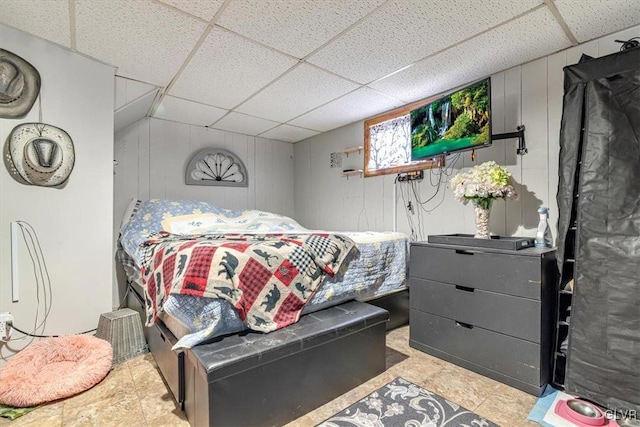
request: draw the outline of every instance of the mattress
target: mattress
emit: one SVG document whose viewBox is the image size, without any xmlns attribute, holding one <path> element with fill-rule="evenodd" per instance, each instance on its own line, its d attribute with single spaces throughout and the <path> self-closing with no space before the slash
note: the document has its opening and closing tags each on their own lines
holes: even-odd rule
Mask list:
<svg viewBox="0 0 640 427">
<path fill-rule="evenodd" d="M 346 232 L 341 233 L 355 241 L 356 247 L 349 255 L 340 270 L 332 277 L 326 277 L 312 298 L 302 310 L 303 315 L 354 299 L 365 301 L 406 289 L 409 238 L 402 233 L 388 232 Z M 285 232 L 300 233 L 317 231 L 307 230 L 291 219 L 283 216 L 254 210 L 244 211 L 229 211 L 204 202 L 153 200 L 149 201 L 137 201 L 129 210 L 130 216 L 123 221 L 118 250 L 118 256 L 131 282 L 141 283 L 140 268 L 144 258 L 142 244 L 150 235 L 163 229 L 163 220 L 167 226 L 167 218 L 188 218 L 192 215 L 204 215 L 213 214 L 221 217 L 223 222 L 216 226 L 216 232 L 227 230 L 247 232 Z M 225 300 L 178 294 L 171 294 L 164 303 L 160 316 L 165 324 L 179 340 L 174 348 L 190 347 L 215 337 L 238 332 L 246 328 L 233 306 Z"/>
</svg>

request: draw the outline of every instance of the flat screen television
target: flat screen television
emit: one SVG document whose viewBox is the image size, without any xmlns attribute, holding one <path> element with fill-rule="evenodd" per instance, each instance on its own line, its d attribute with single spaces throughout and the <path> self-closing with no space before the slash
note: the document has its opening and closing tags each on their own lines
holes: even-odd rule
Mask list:
<svg viewBox="0 0 640 427">
<path fill-rule="evenodd" d="M 411 131 L 411 160 L 423 160 L 462 151 L 486 147 L 491 145 L 491 121 L 490 78 L 486 78 L 447 95 L 430 103 L 410 111 Z"/>
</svg>

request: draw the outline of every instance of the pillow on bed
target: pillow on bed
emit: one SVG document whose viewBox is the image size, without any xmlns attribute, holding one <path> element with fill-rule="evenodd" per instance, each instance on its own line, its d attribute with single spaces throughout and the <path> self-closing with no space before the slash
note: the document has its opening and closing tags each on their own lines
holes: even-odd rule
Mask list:
<svg viewBox="0 0 640 427">
<path fill-rule="evenodd" d="M 129 202 L 124 212 L 120 225 L 120 229 L 121 229 L 127 224 L 140 203 L 140 200 L 134 198 L 129 201 Z"/>
<path fill-rule="evenodd" d="M 203 201 L 144 200 L 140 202 L 127 223 L 122 227 L 120 241 L 125 251 L 140 266 L 144 250 L 140 246 L 149 236 L 165 229 L 162 224 L 164 220 L 172 230 L 175 223 L 177 229 L 181 227 L 187 231 L 192 226 L 195 231 L 179 233 L 177 234 L 198 234 L 204 232 L 220 233 L 245 231 L 250 232 L 297 232 L 306 230 L 292 219 L 278 214 L 254 210 L 228 210 Z M 208 218 L 207 221 L 211 221 L 212 214 L 219 222 L 204 231 L 200 230 L 201 226 L 184 224 L 189 222 L 179 220 L 174 223 L 171 219 L 194 215 L 200 218 Z"/>
<path fill-rule="evenodd" d="M 161 222 L 163 230 L 175 234 L 231 233 L 276 233 L 298 231 L 304 231 L 305 229 L 292 219 L 281 215 L 255 210 L 246 210 L 236 217 L 228 217 L 224 215 L 212 213 L 184 215 L 166 218 Z"/>
<path fill-rule="evenodd" d="M 170 233 L 177 234 L 199 234 L 203 233 L 207 230 L 215 227 L 221 220 L 220 216 L 212 213 L 207 213 L 205 214 L 197 214 L 183 215 L 166 218 L 161 221 L 162 229 Z"/>
</svg>

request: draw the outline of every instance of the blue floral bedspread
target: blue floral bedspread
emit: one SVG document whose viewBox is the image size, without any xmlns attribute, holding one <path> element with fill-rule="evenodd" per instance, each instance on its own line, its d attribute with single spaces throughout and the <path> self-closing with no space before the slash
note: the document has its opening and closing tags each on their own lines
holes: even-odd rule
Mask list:
<svg viewBox="0 0 640 427">
<path fill-rule="evenodd" d="M 173 231 L 188 232 L 192 226 L 195 234 L 208 227 L 210 232 L 255 233 L 296 233 L 316 231 L 306 229 L 292 219 L 285 216 L 254 210 L 229 210 L 217 207 L 205 202 L 189 201 L 149 200 L 138 202 L 121 229 L 118 256 L 130 280 L 141 283 L 140 269 L 144 254 L 143 242 L 151 235 L 164 229 L 162 224 L 176 227 Z M 327 277 L 312 298 L 303 309 L 302 314 L 313 312 L 353 299 L 364 301 L 406 288 L 406 279 L 408 260 L 408 237 L 402 233 L 386 232 L 341 232 L 356 242 L 356 248 L 349 255 L 338 272 L 332 277 Z M 164 304 L 164 312 L 176 319 L 191 332 L 180 339 L 173 349 L 190 347 L 217 336 L 238 332 L 246 328 L 233 306 L 225 300 L 176 294 L 169 297 Z"/>
</svg>

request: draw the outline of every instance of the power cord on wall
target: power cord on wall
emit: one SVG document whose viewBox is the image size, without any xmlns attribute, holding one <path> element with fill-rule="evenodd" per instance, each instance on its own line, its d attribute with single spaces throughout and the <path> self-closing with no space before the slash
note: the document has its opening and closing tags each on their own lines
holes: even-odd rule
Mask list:
<svg viewBox="0 0 640 427">
<path fill-rule="evenodd" d="M 62 335 L 41 335 L 25 332 L 11 323 L 12 322 L 8 322 L 7 325 L 16 331 L 24 335 L 29 337 L 40 338 L 52 338 L 59 337 Z M 72 335 L 80 335 L 89 333 L 94 332 L 98 329 L 96 328 L 82 332 L 79 332 Z"/>
<path fill-rule="evenodd" d="M 33 335 L 40 335 L 40 330 L 44 331 L 47 320 L 50 314 L 53 300 L 52 295 L 52 289 L 50 277 L 42 249 L 36 232 L 32 225 L 25 221 L 15 221 L 21 232 L 26 248 L 33 267 L 33 271 L 36 284 L 36 310 L 33 329 L 30 333 L 24 333 L 20 331 L 12 325 L 10 326 L 17 331 L 24 334 L 24 337 L 12 339 L 15 340 L 21 340 Z M 41 308 L 41 303 L 40 294 L 42 293 L 45 307 Z M 39 322 L 40 311 L 43 311 L 43 319 Z"/>
<path fill-rule="evenodd" d="M 48 270 L 42 249 L 36 232 L 33 226 L 27 222 L 18 220 L 16 222 L 20 230 L 30 258 L 32 263 L 36 287 L 36 311 L 33 329 L 29 332 L 17 327 L 11 322 L 7 322 L 7 326 L 24 335 L 23 337 L 10 339 L 13 341 L 17 341 L 29 338 L 49 338 L 58 337 L 61 335 L 43 335 L 47 320 L 50 314 L 53 300 L 51 279 Z M 97 328 L 77 333 L 79 335 L 94 332 Z M 40 294 L 41 294 L 42 292 L 44 307 L 42 311 Z M 121 307 L 128 293 L 128 288 L 123 300 L 120 304 Z M 43 312 L 43 317 L 39 323 L 40 311 Z"/>
<path fill-rule="evenodd" d="M 445 167 L 430 169 L 429 176 L 429 182 L 431 186 L 435 188 L 435 193 L 425 200 L 421 200 L 420 192 L 417 181 L 408 181 L 406 186 L 402 185 L 400 192 L 409 226 L 411 230 L 411 241 L 424 240 L 424 221 L 423 213 L 429 214 L 439 207 L 445 201 L 446 187 L 448 183 L 448 178 L 453 174 L 455 166 L 461 157 L 460 153 L 450 156 Z M 439 194 L 443 195 L 434 207 L 427 208 L 426 205 L 436 199 Z M 444 184 L 444 190 L 440 190 Z"/>
<path fill-rule="evenodd" d="M 622 44 L 620 51 L 624 51 L 633 48 L 639 47 L 640 45 L 640 37 L 635 37 L 625 41 L 623 40 L 616 40 L 614 41 Z"/>
</svg>

